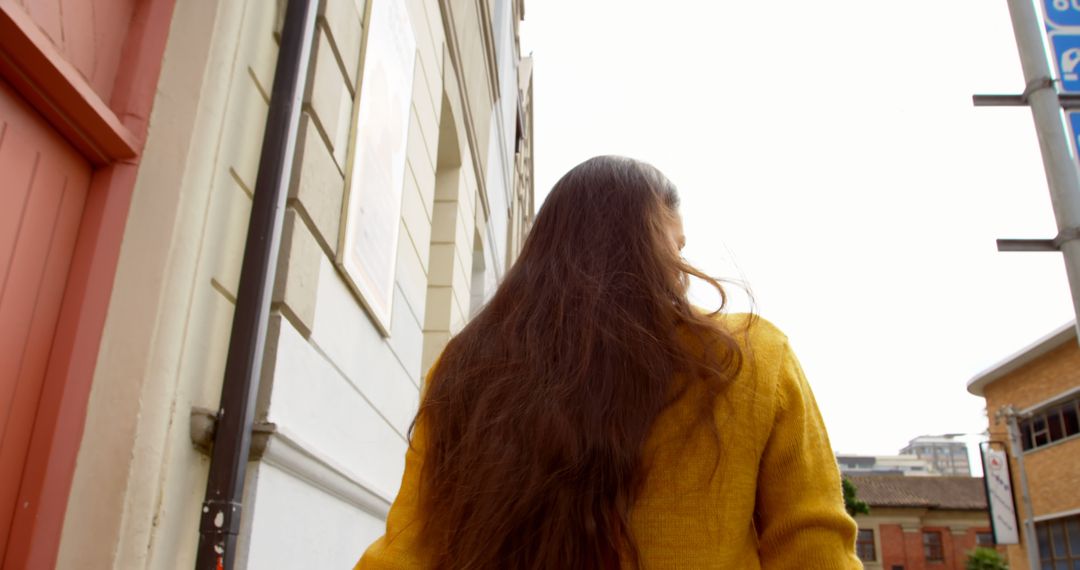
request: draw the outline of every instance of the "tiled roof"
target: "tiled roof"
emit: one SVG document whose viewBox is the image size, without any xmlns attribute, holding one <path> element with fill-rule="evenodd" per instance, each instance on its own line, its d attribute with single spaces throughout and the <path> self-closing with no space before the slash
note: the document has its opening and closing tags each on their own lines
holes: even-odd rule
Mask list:
<svg viewBox="0 0 1080 570">
<path fill-rule="evenodd" d="M 872 507 L 912 507 L 954 510 L 985 510 L 987 506 L 983 478 L 969 477 L 903 476 L 883 475 L 853 475 L 845 477 L 857 487 L 857 497 Z"/>
</svg>

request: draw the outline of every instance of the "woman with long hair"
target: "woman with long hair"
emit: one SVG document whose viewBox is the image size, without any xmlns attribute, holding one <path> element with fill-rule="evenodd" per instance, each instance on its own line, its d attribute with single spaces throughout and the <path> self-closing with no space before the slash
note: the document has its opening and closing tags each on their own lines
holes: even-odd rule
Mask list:
<svg viewBox="0 0 1080 570">
<path fill-rule="evenodd" d="M 854 553 L 855 525 L 844 509 L 838 470 L 815 400 L 784 335 L 760 317 L 699 311 L 686 299 L 690 276 L 707 281 L 726 299 L 721 283 L 687 264 L 680 256 L 683 239 L 677 190 L 656 168 L 623 157 L 597 157 L 580 164 L 558 181 L 544 203 L 517 260 L 485 308 L 451 340 L 429 374 L 413 426 L 402 485 L 387 519 L 386 534 L 367 549 L 357 569 L 664 569 L 671 568 L 862 569 Z"/>
</svg>

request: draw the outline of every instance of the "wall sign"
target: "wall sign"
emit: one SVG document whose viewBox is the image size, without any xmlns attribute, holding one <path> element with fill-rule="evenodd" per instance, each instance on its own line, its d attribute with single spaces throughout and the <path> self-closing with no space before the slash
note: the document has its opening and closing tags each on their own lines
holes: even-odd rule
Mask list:
<svg viewBox="0 0 1080 570">
<path fill-rule="evenodd" d="M 1010 476 L 1007 454 L 1003 451 L 991 449 L 988 445 L 982 450 L 983 456 L 985 485 L 992 524 L 996 544 L 1019 544 L 1019 533 L 1013 493 Z"/>
<path fill-rule="evenodd" d="M 403 0 L 369 0 L 371 4 L 362 73 L 359 85 L 344 207 L 339 242 L 337 264 L 384 336 L 389 336 L 396 267 L 397 246 L 401 222 L 402 195 L 406 165 L 406 149 L 412 97 L 416 49 L 414 32 Z"/>
</svg>

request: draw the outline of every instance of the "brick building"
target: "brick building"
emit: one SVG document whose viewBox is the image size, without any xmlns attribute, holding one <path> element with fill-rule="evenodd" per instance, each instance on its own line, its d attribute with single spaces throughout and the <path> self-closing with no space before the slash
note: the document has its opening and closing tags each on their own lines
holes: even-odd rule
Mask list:
<svg viewBox="0 0 1080 570">
<path fill-rule="evenodd" d="M 1039 544 L 1040 565 L 1044 568 L 1080 568 L 1080 474 L 1080 353 L 1074 323 L 1065 325 L 973 378 L 968 385 L 968 392 L 985 398 L 992 441 L 1008 441 L 1009 435 L 1006 413 L 1011 408 L 1017 416 L 1019 446 L 1022 451 L 1029 488 L 1035 528 Z M 1007 547 L 1011 570 L 1029 570 L 1025 538 L 1022 533 L 1020 545 Z M 1019 465 L 1010 450 L 1017 513 L 1023 526 L 1027 525 L 1027 515 L 1020 496 Z"/>
<path fill-rule="evenodd" d="M 993 542 L 982 478 L 967 477 L 912 477 L 900 475 L 853 475 L 847 477 L 857 488 L 858 497 L 871 507 L 870 514 L 855 517 L 858 524 L 857 552 L 865 567 L 870 570 L 963 570 L 969 552 L 977 546 L 990 546 Z"/>
</svg>

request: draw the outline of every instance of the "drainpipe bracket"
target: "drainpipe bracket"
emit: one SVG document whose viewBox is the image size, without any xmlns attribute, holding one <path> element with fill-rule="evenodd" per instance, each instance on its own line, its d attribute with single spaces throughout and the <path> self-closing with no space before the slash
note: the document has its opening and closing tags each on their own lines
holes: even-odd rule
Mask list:
<svg viewBox="0 0 1080 570">
<path fill-rule="evenodd" d="M 217 416 L 216 411 L 200 407 L 193 407 L 190 413 L 189 432 L 193 446 L 202 454 L 210 456 L 214 439 Z M 269 441 L 271 435 L 276 432 L 276 424 L 264 421 L 256 421 L 252 427 L 252 434 L 249 452 L 249 461 L 257 461 L 261 460 Z"/>
<path fill-rule="evenodd" d="M 200 532 L 205 533 L 239 535 L 242 508 L 242 504 L 233 501 L 211 500 L 204 503 L 200 523 Z"/>
</svg>

